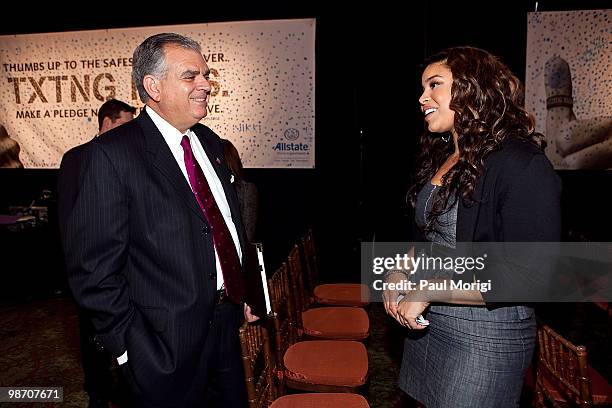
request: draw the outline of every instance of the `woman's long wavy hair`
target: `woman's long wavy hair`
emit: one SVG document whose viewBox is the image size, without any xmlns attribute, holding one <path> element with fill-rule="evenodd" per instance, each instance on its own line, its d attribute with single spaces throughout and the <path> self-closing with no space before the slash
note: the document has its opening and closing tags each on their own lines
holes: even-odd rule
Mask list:
<svg viewBox="0 0 612 408">
<path fill-rule="evenodd" d="M 509 137 L 521 138 L 538 142 L 534 132 L 535 119 L 524 108 L 524 91 L 521 83 L 505 64 L 496 57 L 481 49 L 470 47 L 456 47 L 447 49 L 431 57 L 424 63 L 424 68 L 433 63 L 443 63 L 450 69 L 452 77 L 450 109 L 455 112 L 454 128 L 457 133 L 460 156 L 459 160 L 443 178 L 443 182 L 433 203 L 424 232 L 435 230 L 438 218 L 456 199 L 474 200 L 473 194 L 476 182 L 483 172 L 485 161 L 489 154 L 500 149 L 503 141 Z M 434 134 L 426 130 L 420 139 L 420 147 L 416 162 L 418 167 L 413 185 L 407 194 L 410 201 L 414 207 L 418 192 L 428 183 L 446 160 L 455 151 L 451 135 Z"/>
</svg>

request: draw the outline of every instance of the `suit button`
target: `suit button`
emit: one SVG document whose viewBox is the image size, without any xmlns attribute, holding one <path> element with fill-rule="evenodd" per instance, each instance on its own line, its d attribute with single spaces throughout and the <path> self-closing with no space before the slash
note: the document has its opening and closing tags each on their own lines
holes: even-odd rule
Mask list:
<svg viewBox="0 0 612 408">
<path fill-rule="evenodd" d="M 202 228 L 202 232 L 205 236 L 206 235 L 210 233 L 210 227 L 207 225 Z"/>
</svg>

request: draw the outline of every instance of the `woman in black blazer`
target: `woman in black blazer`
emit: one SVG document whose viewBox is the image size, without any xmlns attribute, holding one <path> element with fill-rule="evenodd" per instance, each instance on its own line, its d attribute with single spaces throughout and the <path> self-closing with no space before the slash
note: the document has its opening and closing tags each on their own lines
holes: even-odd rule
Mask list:
<svg viewBox="0 0 612 408">
<path fill-rule="evenodd" d="M 409 194 L 416 211 L 416 221 L 424 238 L 443 250 L 458 248 L 460 243 L 558 242 L 560 238 L 560 182 L 534 135 L 534 119 L 523 109 L 523 91 L 521 83 L 503 63 L 486 51 L 470 47 L 458 47 L 445 50 L 429 59 L 422 75 L 423 92 L 419 100 L 427 129 L 420 141 L 421 146 L 415 183 Z M 501 261 L 495 268 L 486 268 L 469 279 L 491 280 L 491 290 L 417 290 L 384 292 L 385 308 L 398 322 L 411 330 L 405 342 L 404 354 L 399 384 L 404 391 L 428 407 L 518 407 L 524 373 L 530 362 L 535 342 L 535 321 L 533 309 L 519 297 L 512 301 L 512 294 L 537 289 L 533 282 L 544 281 L 531 273 Z M 457 270 L 446 269 L 423 274 L 397 270 L 387 275 L 387 281 L 396 282 L 408 279 L 437 278 L 439 282 L 457 277 Z M 525 245 L 532 250 L 537 253 L 537 245 Z M 499 303 L 500 298 L 507 299 L 513 303 Z"/>
</svg>

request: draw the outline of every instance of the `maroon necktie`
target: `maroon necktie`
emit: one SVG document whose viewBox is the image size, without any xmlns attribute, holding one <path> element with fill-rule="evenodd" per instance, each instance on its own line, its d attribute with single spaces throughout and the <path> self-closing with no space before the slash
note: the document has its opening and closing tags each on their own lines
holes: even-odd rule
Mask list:
<svg viewBox="0 0 612 408">
<path fill-rule="evenodd" d="M 234 303 L 240 304 L 243 299 L 245 287 L 241 266 L 237 251 L 232 237 L 223 216 L 220 211 L 204 174 L 201 168 L 195 159 L 193 153 L 188 136 L 184 135 L 182 139 L 181 144 L 184 151 L 184 158 L 188 177 L 196 198 L 211 228 L 213 236 L 213 241 L 220 263 L 227 295 Z"/>
</svg>

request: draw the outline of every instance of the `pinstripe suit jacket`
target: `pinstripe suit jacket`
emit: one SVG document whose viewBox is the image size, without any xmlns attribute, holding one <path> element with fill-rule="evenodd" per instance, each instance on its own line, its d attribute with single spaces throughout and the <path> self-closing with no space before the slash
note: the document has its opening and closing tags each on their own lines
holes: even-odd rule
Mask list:
<svg viewBox="0 0 612 408">
<path fill-rule="evenodd" d="M 187 182 L 163 137 L 144 110 L 136 119 L 110 131 L 79 149 L 78 177 L 60 173 L 60 181 L 80 184 L 69 200 L 74 203 L 62 212 L 61 226 L 70 286 L 78 303 L 90 311 L 101 343 L 116 357 L 128 350 L 129 364 L 139 386 L 153 400 L 188 392 L 189 385 L 200 367 L 201 355 L 212 318 L 216 288 L 215 255 L 210 228 Z M 245 236 L 236 194 L 230 182 L 230 174 L 223 158 L 223 152 L 218 136 L 205 126 L 197 124 L 192 129 L 199 139 L 223 186 L 245 255 Z"/>
</svg>

